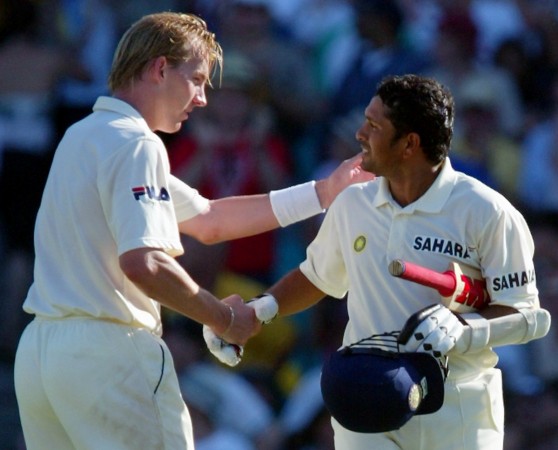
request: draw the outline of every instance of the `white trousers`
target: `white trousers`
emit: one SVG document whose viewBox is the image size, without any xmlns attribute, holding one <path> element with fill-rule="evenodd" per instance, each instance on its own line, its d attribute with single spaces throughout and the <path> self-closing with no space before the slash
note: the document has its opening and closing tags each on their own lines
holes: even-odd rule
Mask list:
<svg viewBox="0 0 558 450">
<path fill-rule="evenodd" d="M 99 320 L 73 318 L 57 320 L 34 319 L 23 332 L 17 351 L 14 372 L 16 393 L 25 441 L 28 450 L 49 449 L 63 450 L 68 449 L 92 450 L 105 449 L 118 450 L 131 449 L 194 450 L 191 419 L 181 394 L 170 352 L 163 340 L 146 330 Z"/>
<path fill-rule="evenodd" d="M 503 449 L 504 431 L 504 411 L 501 372 L 497 369 L 491 369 L 469 379 L 446 380 L 444 404 L 440 410 L 432 414 L 415 416 L 400 429 L 392 432 L 372 434 L 356 433 L 344 428 L 333 418 L 332 422 L 336 450 L 499 450 Z"/>
</svg>

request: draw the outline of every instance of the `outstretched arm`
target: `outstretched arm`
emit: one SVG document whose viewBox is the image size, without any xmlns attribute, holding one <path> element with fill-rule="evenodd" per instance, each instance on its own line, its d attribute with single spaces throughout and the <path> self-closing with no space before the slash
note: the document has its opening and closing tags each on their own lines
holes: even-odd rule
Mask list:
<svg viewBox="0 0 558 450">
<path fill-rule="evenodd" d="M 190 219 L 179 223 L 181 233 L 190 235 L 206 244 L 211 244 L 258 234 L 311 217 L 328 208 L 340 192 L 351 184 L 373 180 L 375 175 L 363 170 L 360 166 L 362 156 L 359 154 L 342 162 L 334 172 L 327 178 L 316 182 L 314 186 L 306 185 L 299 188 L 289 188 L 269 194 L 262 194 L 247 196 L 228 197 L 210 201 L 205 211 Z"/>
<path fill-rule="evenodd" d="M 261 326 L 252 309 L 247 307 L 240 296 L 235 295 L 228 297 L 224 301 L 220 301 L 208 291 L 200 287 L 176 261 L 162 250 L 154 248 L 138 248 L 122 254 L 119 258 L 120 267 L 129 280 L 147 295 L 167 307 L 198 322 L 212 327 L 221 336 L 229 342 L 241 345 L 245 343 L 247 339 L 258 332 Z"/>
<path fill-rule="evenodd" d="M 278 315 L 292 315 L 310 308 L 324 298 L 326 294 L 320 290 L 312 283 L 308 279 L 297 267 L 285 275 L 265 292 L 270 294 L 277 300 L 278 306 Z"/>
<path fill-rule="evenodd" d="M 275 318 L 278 314 L 287 315 L 298 313 L 312 306 L 325 297 L 325 293 L 314 286 L 298 268 L 293 270 L 283 277 L 264 294 L 254 298 L 247 303 L 254 309 L 258 318 L 263 323 L 267 323 Z M 243 353 L 243 346 L 233 345 L 223 336 L 219 337 L 216 330 L 205 324 L 203 330 L 204 338 L 209 349 L 221 362 L 231 366 L 237 365 L 241 360 Z"/>
</svg>

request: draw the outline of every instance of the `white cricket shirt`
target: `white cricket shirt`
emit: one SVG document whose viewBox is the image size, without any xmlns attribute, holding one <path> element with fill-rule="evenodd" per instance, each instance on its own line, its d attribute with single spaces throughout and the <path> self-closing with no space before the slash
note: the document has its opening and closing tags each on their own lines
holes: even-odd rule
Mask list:
<svg viewBox="0 0 558 450">
<path fill-rule="evenodd" d="M 342 192 L 332 204 L 316 237 L 307 250 L 307 258 L 299 267 L 306 277 L 322 291 L 334 297 L 341 298 L 348 292 L 349 321 L 346 327 L 343 344 L 348 345 L 371 335 L 400 330 L 410 315 L 429 304 L 441 302 L 437 290 L 389 275 L 388 266 L 393 259 L 401 259 L 442 272 L 454 261 L 480 270 L 485 279 L 492 303 L 520 308 L 538 304 L 538 293 L 535 281 L 533 258 L 534 246 L 529 229 L 522 215 L 501 195 L 480 182 L 464 174 L 453 170 L 447 158 L 440 174 L 426 193 L 412 204 L 402 207 L 394 201 L 389 191 L 386 180 L 380 177 L 374 181 L 350 186 Z M 493 367 L 497 361 L 496 355 L 488 349 L 474 355 L 455 355 L 450 358 L 450 368 L 461 374 L 484 367 Z"/>
<path fill-rule="evenodd" d="M 46 318 L 81 317 L 99 318 L 147 328 L 157 333 L 161 332 L 160 305 L 142 293 L 124 274 L 119 266 L 118 256 L 130 250 L 145 247 L 161 248 L 173 257 L 183 253 L 177 223 L 177 215 L 183 220 L 194 216 L 207 206 L 207 200 L 170 175 L 170 168 L 164 144 L 135 109 L 125 102 L 109 97 L 99 97 L 91 115 L 69 128 L 56 151 L 36 221 L 35 238 L 36 257 L 33 284 L 24 305 L 24 311 Z M 178 204 L 174 206 L 170 195 L 176 195 Z"/>
</svg>

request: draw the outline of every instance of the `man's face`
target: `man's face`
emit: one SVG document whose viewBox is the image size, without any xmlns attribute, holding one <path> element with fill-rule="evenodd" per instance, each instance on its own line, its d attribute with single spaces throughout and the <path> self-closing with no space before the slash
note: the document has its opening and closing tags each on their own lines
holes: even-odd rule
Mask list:
<svg viewBox="0 0 558 450">
<path fill-rule="evenodd" d="M 362 168 L 379 176 L 389 176 L 396 172 L 399 166 L 400 156 L 404 148 L 404 140 L 400 139 L 394 140 L 395 130 L 390 120 L 386 117 L 385 112 L 386 108 L 380 98 L 375 95 L 365 110 L 365 121 L 359 129 L 356 134 L 357 139 L 361 146 L 363 153 Z"/>
<path fill-rule="evenodd" d="M 182 122 L 188 119 L 189 115 L 195 107 L 202 107 L 206 106 L 207 102 L 205 91 L 209 75 L 209 66 L 206 60 L 198 58 L 194 58 L 181 63 L 177 66 L 167 66 L 166 71 L 166 79 L 161 89 L 164 101 L 164 126 L 159 130 L 169 133 L 174 133 L 180 129 Z"/>
</svg>

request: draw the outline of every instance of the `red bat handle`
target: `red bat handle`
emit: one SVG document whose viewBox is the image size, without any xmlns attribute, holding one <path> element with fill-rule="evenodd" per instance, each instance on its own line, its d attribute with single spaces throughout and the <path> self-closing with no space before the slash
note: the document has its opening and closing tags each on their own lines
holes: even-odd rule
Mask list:
<svg viewBox="0 0 558 450">
<path fill-rule="evenodd" d="M 452 271 L 439 272 L 405 261 L 397 259 L 392 261 L 389 265 L 389 271 L 391 275 L 415 282 L 422 285 L 436 289 L 442 297 L 448 297 L 455 293 L 457 286 L 456 274 Z"/>
</svg>

